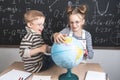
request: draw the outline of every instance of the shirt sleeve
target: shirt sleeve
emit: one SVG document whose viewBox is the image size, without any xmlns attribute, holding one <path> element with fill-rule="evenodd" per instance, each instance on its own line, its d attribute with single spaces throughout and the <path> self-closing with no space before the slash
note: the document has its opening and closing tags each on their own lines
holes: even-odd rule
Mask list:
<svg viewBox="0 0 120 80">
<path fill-rule="evenodd" d="M 47 46 L 46 53 L 43 54 L 50 56 L 51 54 L 51 46 Z"/>
<path fill-rule="evenodd" d="M 32 57 L 30 55 L 30 51 L 32 43 L 29 39 L 25 38 L 23 38 L 20 45 L 20 49 L 19 53 L 21 57 Z"/>
<path fill-rule="evenodd" d="M 59 32 L 57 33 L 66 34 L 68 35 L 70 31 L 70 29 L 71 28 L 67 27 L 63 29 Z M 53 33 L 50 38 L 51 42 L 54 42 L 54 38 L 53 37 L 54 33 Z"/>
<path fill-rule="evenodd" d="M 70 28 L 68 27 L 65 28 L 60 31 L 60 33 L 69 35 L 70 31 Z"/>
<path fill-rule="evenodd" d="M 88 53 L 88 58 L 91 59 L 92 59 L 94 54 L 93 50 L 92 41 L 91 34 L 88 32 L 86 32 L 86 46 Z"/>
</svg>

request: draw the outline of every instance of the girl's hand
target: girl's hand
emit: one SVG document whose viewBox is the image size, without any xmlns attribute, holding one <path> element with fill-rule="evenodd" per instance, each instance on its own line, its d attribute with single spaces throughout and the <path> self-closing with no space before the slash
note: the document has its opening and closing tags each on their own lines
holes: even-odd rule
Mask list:
<svg viewBox="0 0 120 80">
<path fill-rule="evenodd" d="M 54 33 L 53 38 L 54 36 L 54 42 L 57 43 L 64 43 L 65 39 L 65 37 L 68 35 L 59 33 Z"/>
</svg>

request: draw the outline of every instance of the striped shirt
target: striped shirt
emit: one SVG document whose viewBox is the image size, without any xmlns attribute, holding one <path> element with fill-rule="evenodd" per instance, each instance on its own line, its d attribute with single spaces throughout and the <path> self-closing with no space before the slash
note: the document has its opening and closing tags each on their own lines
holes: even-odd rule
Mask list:
<svg viewBox="0 0 120 80">
<path fill-rule="evenodd" d="M 24 69 L 29 72 L 40 72 L 41 69 L 43 65 L 43 56 L 44 54 L 43 53 L 39 53 L 36 55 L 32 56 L 31 57 L 29 53 L 30 49 L 33 49 L 41 46 L 45 43 L 44 42 L 41 35 L 36 33 L 29 30 L 27 30 L 27 33 L 23 38 L 20 45 L 20 52 L 19 53 L 22 58 L 22 59 L 24 63 Z"/>
</svg>

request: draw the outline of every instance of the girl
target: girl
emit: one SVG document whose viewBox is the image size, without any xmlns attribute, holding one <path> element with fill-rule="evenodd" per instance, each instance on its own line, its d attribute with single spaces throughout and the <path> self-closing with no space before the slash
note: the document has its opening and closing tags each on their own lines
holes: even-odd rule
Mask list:
<svg viewBox="0 0 120 80">
<path fill-rule="evenodd" d="M 84 59 L 88 59 L 86 58 L 92 59 L 93 57 L 94 52 L 93 51 L 92 43 L 91 34 L 87 31 L 83 29 L 83 25 L 85 24 L 85 14 L 87 10 L 87 6 L 85 5 L 81 5 L 79 6 L 74 8 L 70 6 L 68 7 L 67 12 L 68 16 L 68 20 L 69 26 L 65 28 L 61 31 L 59 33 L 55 33 L 53 34 L 54 42 L 59 43 L 63 43 L 65 39 L 66 36 L 72 36 L 81 41 L 83 45 L 84 49 Z"/>
</svg>

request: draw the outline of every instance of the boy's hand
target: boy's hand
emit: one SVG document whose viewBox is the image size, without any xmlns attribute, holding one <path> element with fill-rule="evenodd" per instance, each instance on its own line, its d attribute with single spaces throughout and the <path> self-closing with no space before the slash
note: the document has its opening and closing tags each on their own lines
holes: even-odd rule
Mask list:
<svg viewBox="0 0 120 80">
<path fill-rule="evenodd" d="M 45 44 L 40 47 L 40 52 L 44 52 L 44 54 L 47 50 L 47 46 L 49 46 Z"/>
</svg>

